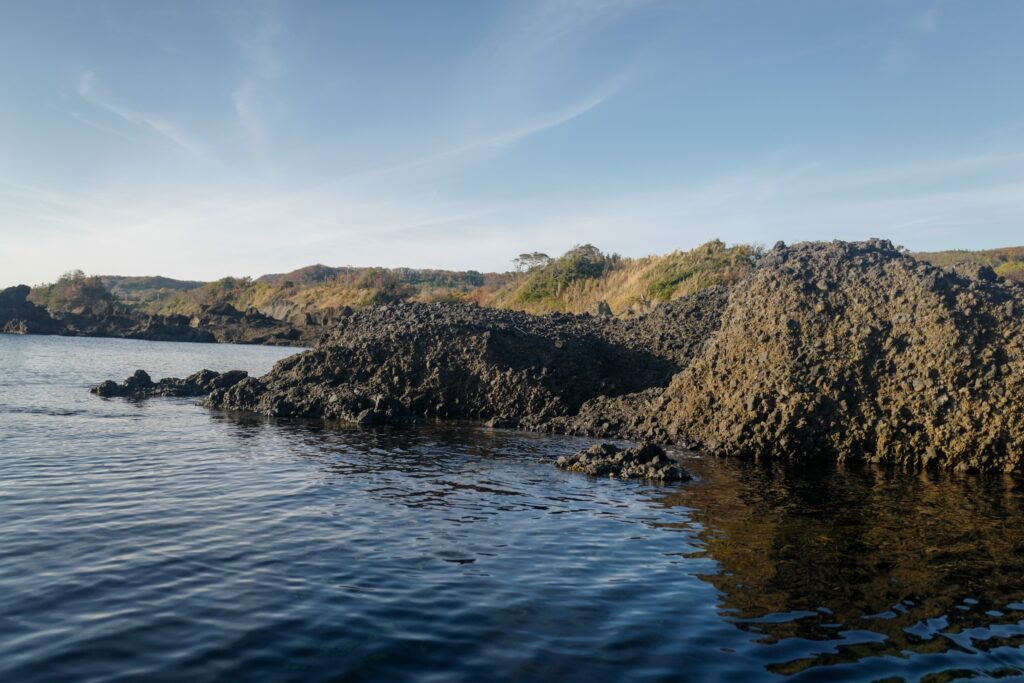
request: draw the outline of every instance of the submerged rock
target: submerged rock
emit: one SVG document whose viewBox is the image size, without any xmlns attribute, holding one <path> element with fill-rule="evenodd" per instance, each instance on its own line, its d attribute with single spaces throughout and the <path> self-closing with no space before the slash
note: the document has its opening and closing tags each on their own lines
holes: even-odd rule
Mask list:
<svg viewBox="0 0 1024 683">
<path fill-rule="evenodd" d="M 236 370 L 220 373 L 209 370 L 202 370 L 183 379 L 175 378 L 164 378 L 154 383 L 148 373 L 141 369 L 119 384 L 112 380 L 108 380 L 91 388 L 90 392 L 100 396 L 109 397 L 187 396 L 192 397 L 204 396 L 216 389 L 225 389 L 233 386 L 248 376 L 246 371 Z"/>
<path fill-rule="evenodd" d="M 574 455 L 559 457 L 554 464 L 559 468 L 591 475 L 624 478 L 639 478 L 663 481 L 689 481 L 693 477 L 685 470 L 660 447 L 651 443 L 646 443 L 640 446 L 622 449 L 612 444 L 597 444 Z"/>
<path fill-rule="evenodd" d="M 485 426 L 495 429 L 515 429 L 519 427 L 519 422 L 517 419 L 505 416 L 495 416 L 485 422 Z"/>
</svg>

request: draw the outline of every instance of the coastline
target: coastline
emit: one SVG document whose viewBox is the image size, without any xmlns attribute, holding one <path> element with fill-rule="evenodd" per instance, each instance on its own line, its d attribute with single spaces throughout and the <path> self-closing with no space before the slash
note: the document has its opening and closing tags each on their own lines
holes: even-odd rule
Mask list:
<svg viewBox="0 0 1024 683">
<path fill-rule="evenodd" d="M 562 314 L 543 316 L 457 304 L 391 304 L 349 313 L 311 349 L 280 361 L 269 374 L 214 388 L 204 402 L 208 407 L 285 418 L 313 418 L 359 425 L 410 423 L 429 418 L 478 420 L 496 426 L 672 444 L 713 454 L 792 460 L 864 461 L 905 467 L 1022 473 L 1024 465 L 1024 340 L 1022 287 L 999 280 L 990 269 L 941 269 L 918 261 L 884 240 L 777 245 L 749 276 L 729 290 L 710 290 L 658 306 L 646 315 L 630 319 Z"/>
</svg>

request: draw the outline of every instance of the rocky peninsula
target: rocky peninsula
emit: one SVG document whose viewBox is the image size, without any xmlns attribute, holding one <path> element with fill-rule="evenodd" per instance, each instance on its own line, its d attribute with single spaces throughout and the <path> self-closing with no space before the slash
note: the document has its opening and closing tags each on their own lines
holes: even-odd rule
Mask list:
<svg viewBox="0 0 1024 683">
<path fill-rule="evenodd" d="M 716 454 L 804 460 L 814 458 L 976 471 L 1024 472 L 1024 290 L 986 268 L 943 269 L 919 261 L 886 241 L 777 244 L 744 279 L 729 288 L 713 288 L 659 306 L 636 318 L 559 314 L 540 316 L 462 304 L 391 304 L 348 313 L 314 348 L 281 361 L 266 375 L 212 388 L 204 403 L 212 408 L 281 417 L 314 418 L 365 425 L 443 418 L 489 421 L 492 425 L 676 444 Z"/>
<path fill-rule="evenodd" d="M 106 305 L 102 312 L 88 310 L 52 312 L 28 299 L 31 289 L 24 284 L 0 290 L 0 333 L 15 334 L 50 334 L 68 336 L 103 337 L 180 342 L 262 344 L 285 346 L 308 346 L 316 342 L 324 328 L 315 321 L 297 323 L 279 320 L 254 309 L 240 311 L 226 303 L 202 307 L 196 315 L 165 315 L 141 313 L 121 304 Z"/>
</svg>

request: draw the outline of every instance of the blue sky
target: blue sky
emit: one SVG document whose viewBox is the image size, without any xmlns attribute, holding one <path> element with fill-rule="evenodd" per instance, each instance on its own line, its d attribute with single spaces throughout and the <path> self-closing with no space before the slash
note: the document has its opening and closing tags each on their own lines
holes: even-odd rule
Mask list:
<svg viewBox="0 0 1024 683">
<path fill-rule="evenodd" d="M 556 254 L 585 241 L 629 256 L 685 249 L 717 237 L 729 242 L 884 237 L 914 249 L 981 248 L 1024 243 L 1024 40 L 1024 4 L 1013 0 L 907 1 L 553 0 L 398 2 L 177 2 L 6 0 L 0 7 L 0 285 L 51 280 L 65 270 L 205 279 L 286 271 L 310 263 L 506 270 L 516 253 L 538 250 Z"/>
</svg>

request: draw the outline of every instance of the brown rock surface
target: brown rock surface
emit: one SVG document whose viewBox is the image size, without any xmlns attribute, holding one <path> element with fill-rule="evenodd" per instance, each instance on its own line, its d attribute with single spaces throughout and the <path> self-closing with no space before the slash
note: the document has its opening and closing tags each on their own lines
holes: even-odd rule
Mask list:
<svg viewBox="0 0 1024 683">
<path fill-rule="evenodd" d="M 773 249 L 752 276 L 733 291 L 719 330 L 694 362 L 653 404 L 646 423 L 660 427 L 672 440 L 696 440 L 711 453 L 799 459 L 815 457 L 973 470 L 1021 471 L 1024 454 L 1024 299 L 1018 286 L 999 282 L 989 268 L 970 276 L 921 263 L 883 240 L 860 243 L 813 243 Z"/>
</svg>

